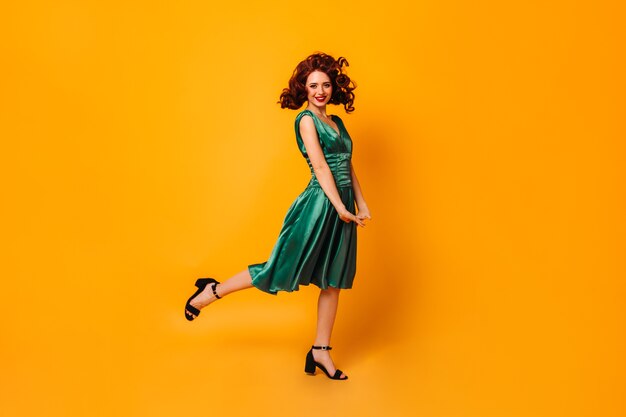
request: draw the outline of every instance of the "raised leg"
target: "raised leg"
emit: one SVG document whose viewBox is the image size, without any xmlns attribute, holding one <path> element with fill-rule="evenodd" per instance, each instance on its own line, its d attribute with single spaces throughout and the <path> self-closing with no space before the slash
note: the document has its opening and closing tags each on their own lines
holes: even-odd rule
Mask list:
<svg viewBox="0 0 626 417">
<path fill-rule="evenodd" d="M 231 277 L 225 281 L 217 285 L 216 290 L 217 294 L 221 297 L 236 291 L 252 287 L 252 281 L 248 269 L 246 268 Z M 213 295 L 212 286 L 208 285 L 201 293 L 191 300 L 190 304 L 200 310 L 208 305 L 218 299 Z M 191 315 L 195 318 L 195 315 Z"/>
<path fill-rule="evenodd" d="M 247 268 L 234 275 L 225 281 L 217 285 L 216 291 L 220 297 L 222 297 L 233 292 L 244 289 L 252 287 L 252 282 L 250 274 Z"/>
<path fill-rule="evenodd" d="M 338 305 L 340 289 L 330 287 L 321 291 L 318 300 L 318 314 L 316 335 L 314 345 L 329 345 Z M 314 359 L 325 367 L 332 376 L 336 369 L 330 356 L 330 352 L 326 350 L 313 349 L 313 355 Z"/>
</svg>

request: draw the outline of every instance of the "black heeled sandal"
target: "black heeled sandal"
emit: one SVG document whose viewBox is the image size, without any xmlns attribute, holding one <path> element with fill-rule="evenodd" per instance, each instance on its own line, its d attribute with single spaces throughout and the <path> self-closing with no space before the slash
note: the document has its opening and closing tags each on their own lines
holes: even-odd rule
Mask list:
<svg viewBox="0 0 626 417">
<path fill-rule="evenodd" d="M 344 373 L 344 378 L 340 377 L 343 372 L 338 368 L 332 377 L 325 367 L 321 364 L 315 361 L 313 354 L 313 349 L 320 350 L 330 350 L 333 348 L 329 346 L 315 346 L 314 344 L 307 354 L 306 358 L 305 367 L 305 372 L 310 375 L 315 375 L 316 367 L 321 369 L 325 373 L 328 378 L 336 380 L 345 380 L 349 378 Z"/>
<path fill-rule="evenodd" d="M 195 285 L 198 289 L 187 301 L 185 308 L 185 318 L 189 321 L 191 321 L 198 317 L 201 311 L 195 307 L 190 304 L 190 301 L 196 296 L 204 290 L 207 285 L 213 284 L 212 289 L 214 296 L 218 299 L 222 298 L 216 293 L 216 287 L 220 282 L 212 278 L 201 278 L 196 281 Z M 187 312 L 190 312 L 197 317 L 194 317 Z"/>
</svg>

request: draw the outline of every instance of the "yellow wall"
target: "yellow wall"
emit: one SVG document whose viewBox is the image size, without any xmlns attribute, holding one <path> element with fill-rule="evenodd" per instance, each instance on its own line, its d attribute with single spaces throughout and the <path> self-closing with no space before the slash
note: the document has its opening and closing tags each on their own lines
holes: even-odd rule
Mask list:
<svg viewBox="0 0 626 417">
<path fill-rule="evenodd" d="M 625 109 L 624 11 L 617 1 L 533 1 L 514 3 L 498 1 L 369 2 L 346 0 L 339 2 L 168 2 L 23 1 L 1 6 L 0 133 L 2 140 L 2 287 L 0 291 L 0 416 L 359 416 L 489 417 L 626 416 L 625 309 Z M 349 59 L 348 73 L 358 84 L 353 115 L 331 105 L 329 112 L 341 115 L 354 141 L 354 164 L 372 213 L 372 222 L 359 232 L 358 266 L 354 289 L 343 292 L 332 342 L 335 363 L 351 377 L 345 384 L 303 374 L 304 356 L 314 336 L 316 290 L 313 286 L 274 297 L 252 289 L 229 296 L 208 308 L 193 324 L 184 320 L 183 307 L 197 277 L 225 278 L 268 257 L 288 207 L 309 181 L 308 167 L 296 148 L 293 123 L 296 112 L 282 109 L 275 103 L 298 61 L 318 50 Z"/>
</svg>

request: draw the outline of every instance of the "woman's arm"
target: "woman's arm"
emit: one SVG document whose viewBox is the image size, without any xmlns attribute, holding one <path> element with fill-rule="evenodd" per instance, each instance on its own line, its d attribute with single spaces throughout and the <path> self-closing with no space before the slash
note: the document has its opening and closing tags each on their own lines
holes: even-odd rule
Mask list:
<svg viewBox="0 0 626 417">
<path fill-rule="evenodd" d="M 315 175 L 320 185 L 342 220 L 347 222 L 354 221 L 363 227 L 362 221 L 356 217 L 354 213 L 349 212 L 342 201 L 337 188 L 332 172 L 329 167 L 322 150 L 312 116 L 305 115 L 301 117 L 299 128 L 300 133 Z"/>
<path fill-rule="evenodd" d="M 354 193 L 355 197 L 355 201 L 358 209 L 358 217 L 372 219 L 368 207 L 363 195 L 352 161 L 351 163 L 351 170 L 352 186 Z"/>
<path fill-rule="evenodd" d="M 367 207 L 361 188 L 354 169 L 353 163 L 351 161 L 351 171 L 352 185 L 355 197 L 356 205 L 357 203 L 357 208 L 361 209 L 363 207 Z"/>
</svg>

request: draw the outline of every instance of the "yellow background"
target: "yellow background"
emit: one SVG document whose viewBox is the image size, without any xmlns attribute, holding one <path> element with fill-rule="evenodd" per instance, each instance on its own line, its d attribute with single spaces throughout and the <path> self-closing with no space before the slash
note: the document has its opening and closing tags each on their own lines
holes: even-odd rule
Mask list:
<svg viewBox="0 0 626 417">
<path fill-rule="evenodd" d="M 626 416 L 625 294 L 625 96 L 624 11 L 617 1 L 498 1 L 344 2 L 138 2 L 21 1 L 1 5 L 0 134 L 2 141 L 2 287 L 0 291 L 0 416 L 362 416 L 489 417 Z M 342 293 L 332 341 L 334 362 L 351 377 L 346 383 L 304 375 L 304 358 L 314 336 L 316 287 L 274 297 L 253 289 L 233 294 L 211 306 L 192 324 L 184 320 L 183 307 L 197 277 L 211 276 L 221 280 L 269 256 L 288 206 L 305 187 L 311 173 L 296 147 L 293 124 L 296 113 L 275 104 L 297 63 L 316 50 L 349 59 L 348 73 L 357 84 L 354 114 L 330 105 L 328 111 L 341 115 L 354 142 L 354 162 L 373 220 L 359 232 L 358 266 L 354 289 Z"/>
</svg>

